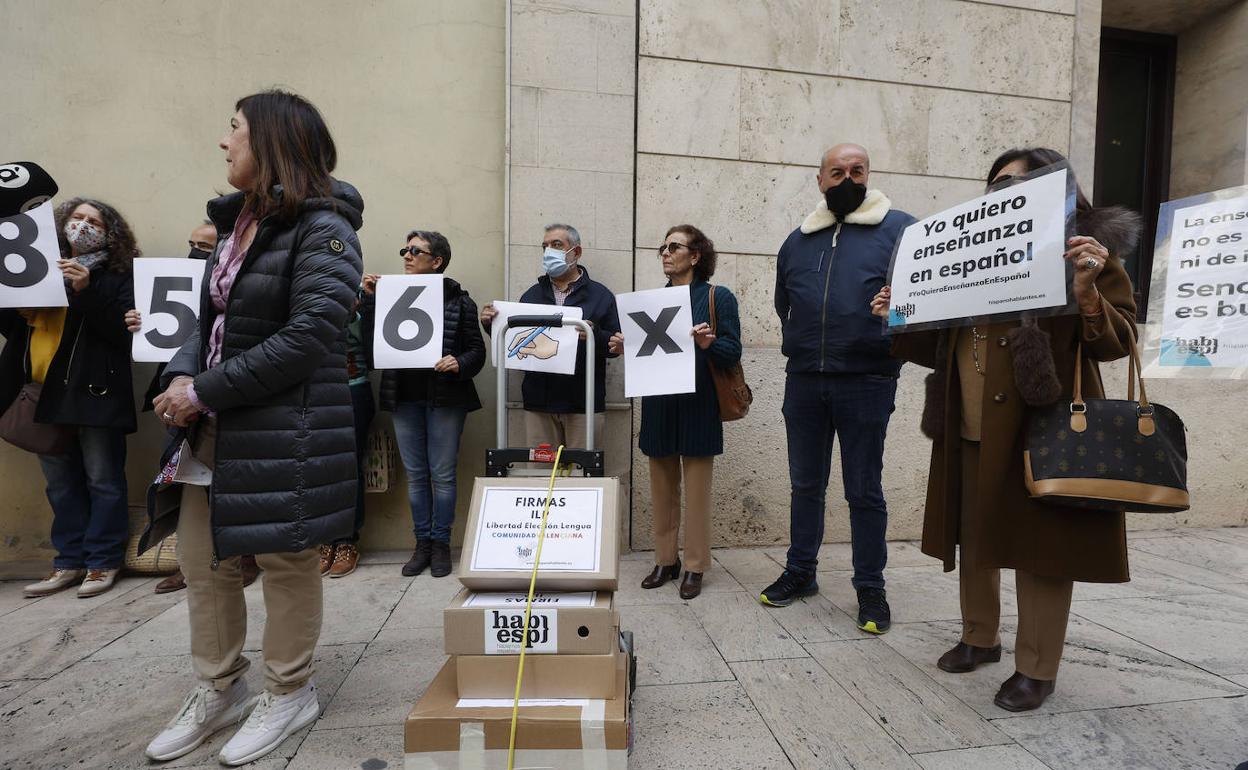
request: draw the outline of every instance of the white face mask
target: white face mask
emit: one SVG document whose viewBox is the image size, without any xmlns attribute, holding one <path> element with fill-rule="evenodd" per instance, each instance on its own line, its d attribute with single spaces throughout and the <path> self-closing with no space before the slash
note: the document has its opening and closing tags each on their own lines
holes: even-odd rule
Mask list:
<svg viewBox="0 0 1248 770">
<path fill-rule="evenodd" d="M 107 239 L 105 232 L 100 228 L 85 220 L 73 220 L 66 223 L 64 230 L 65 236 L 70 245 L 80 254 L 84 254 L 99 250 L 105 246 Z"/>
<path fill-rule="evenodd" d="M 557 278 L 563 275 L 570 269 L 571 265 L 567 259 L 568 252 L 559 250 L 553 247 L 548 247 L 544 250 L 543 257 L 543 266 L 547 275 Z"/>
</svg>

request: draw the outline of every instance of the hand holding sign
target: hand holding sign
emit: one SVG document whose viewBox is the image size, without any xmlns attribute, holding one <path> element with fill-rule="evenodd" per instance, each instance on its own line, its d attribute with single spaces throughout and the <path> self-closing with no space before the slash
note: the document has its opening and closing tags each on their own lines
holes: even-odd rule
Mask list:
<svg viewBox="0 0 1248 770">
<path fill-rule="evenodd" d="M 138 362 L 168 362 L 194 331 L 198 322 L 199 290 L 205 266 L 202 261 L 182 258 L 143 258 L 134 260 L 133 267 L 136 309 L 126 314 L 127 328 L 136 333 L 132 347 L 132 358 Z"/>
<path fill-rule="evenodd" d="M 617 302 L 622 330 L 612 341 L 618 337 L 625 359 L 625 397 L 686 393 L 696 391 L 695 360 L 695 340 L 689 286 L 671 287 L 618 295 Z M 709 344 L 713 339 L 708 326 L 700 336 Z"/>
<path fill-rule="evenodd" d="M 377 368 L 434 368 L 443 358 L 444 298 L 444 277 L 439 274 L 422 275 L 382 275 L 376 282 L 376 307 L 377 319 L 374 335 L 374 360 Z"/>
</svg>

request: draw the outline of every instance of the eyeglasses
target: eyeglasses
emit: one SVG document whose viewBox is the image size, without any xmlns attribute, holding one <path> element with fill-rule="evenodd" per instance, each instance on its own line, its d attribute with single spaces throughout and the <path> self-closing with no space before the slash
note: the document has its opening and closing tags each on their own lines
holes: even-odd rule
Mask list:
<svg viewBox="0 0 1248 770">
<path fill-rule="evenodd" d="M 676 249 L 681 248 L 688 249 L 689 247 L 685 244 L 677 242 L 669 242 L 659 247 L 658 254 L 661 256 L 666 253 L 674 253 Z"/>
<path fill-rule="evenodd" d="M 399 250 L 400 257 L 405 257 L 410 254 L 415 259 L 419 254 L 424 254 L 430 257 L 434 256 L 432 252 L 414 247 L 404 247 Z"/>
</svg>

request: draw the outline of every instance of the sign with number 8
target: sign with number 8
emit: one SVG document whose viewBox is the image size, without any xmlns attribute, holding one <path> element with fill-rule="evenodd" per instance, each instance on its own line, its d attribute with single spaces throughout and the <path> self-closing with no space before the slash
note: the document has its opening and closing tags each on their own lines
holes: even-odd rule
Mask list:
<svg viewBox="0 0 1248 770">
<path fill-rule="evenodd" d="M 24 213 L 0 219 L 0 306 L 9 308 L 62 307 L 68 305 L 64 281 L 56 262 L 60 257 L 52 205 L 49 201 Z"/>
</svg>

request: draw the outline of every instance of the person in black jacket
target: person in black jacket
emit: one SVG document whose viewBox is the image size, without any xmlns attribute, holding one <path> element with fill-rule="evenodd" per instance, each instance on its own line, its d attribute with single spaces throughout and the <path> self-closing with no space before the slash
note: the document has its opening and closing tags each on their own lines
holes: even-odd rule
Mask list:
<svg viewBox="0 0 1248 770">
<path fill-rule="evenodd" d="M 620 328 L 614 295 L 606 286 L 591 279 L 587 270 L 579 264 L 582 253 L 581 238 L 574 226 L 563 224 L 548 224 L 542 241 L 544 274 L 518 300 L 524 303 L 579 307 L 595 334 L 594 388 L 595 435 L 601 437 L 605 407 L 605 381 L 606 359 L 617 355 L 608 350 L 609 340 Z M 576 367 L 573 376 L 526 370 L 522 385 L 527 440 L 532 447 L 541 444 L 577 446 L 585 442 L 585 405 L 586 347 L 578 345 Z M 491 302 L 482 307 L 481 322 L 487 334 L 497 313 Z M 525 347 L 536 346 L 536 341 Z"/>
<path fill-rule="evenodd" d="M 229 183 L 239 191 L 208 202 L 208 213 L 222 239 L 204 277 L 198 327 L 167 365 L 164 391 L 154 402 L 156 414 L 173 429 L 160 477 L 148 494 L 150 524 L 139 544 L 142 550 L 177 527 L 179 561 L 187 581 L 192 666 L 199 681 L 169 724 L 146 748 L 148 758 L 164 761 L 188 753 L 213 733 L 238 721 L 252 702 L 244 676 L 250 662 L 243 654 L 247 616 L 238 555 L 253 552 L 262 568 L 266 622 L 263 649 L 265 687 L 246 722 L 223 747 L 218 758 L 226 765 L 244 764 L 267 754 L 289 735 L 317 719 L 320 707 L 311 668 L 322 619 L 322 586 L 316 546 L 350 534 L 358 481 L 353 417 L 346 368 L 346 334 L 363 268 L 357 230 L 362 224 L 363 201 L 356 189 L 329 176 L 337 163 L 334 142 L 317 108 L 295 94 L 272 90 L 240 99 L 223 141 Z"/>
<path fill-rule="evenodd" d="M 128 523 L 128 495 L 125 473 L 126 435 L 137 430 L 132 394 L 130 343 L 123 316 L 133 304 L 132 261 L 139 253 L 131 228 L 113 207 L 94 199 L 74 198 L 56 207 L 55 217 L 62 258 L 59 264 L 65 278 L 68 307 L 0 310 L 0 332 L 6 340 L 0 359 L 0 413 L 7 409 L 27 382 L 42 383 L 35 421 L 68 426 L 75 433 L 76 444 L 65 454 L 39 456 L 53 513 L 51 540 L 57 552 L 51 573 L 45 580 L 24 587 L 26 596 L 45 596 L 81 582 L 77 595 L 90 598 L 112 588 L 124 560 Z"/>
<path fill-rule="evenodd" d="M 783 355 L 788 359 L 782 412 L 785 419 L 791 487 L 791 541 L 783 574 L 760 594 L 762 604 L 779 607 L 818 591 L 815 574 L 824 531 L 826 487 L 829 479 L 834 442 L 840 443 L 842 474 L 851 528 L 853 577 L 859 605 L 858 626 L 869 633 L 886 633 L 892 620 L 885 589 L 887 509 L 882 487 L 883 450 L 887 427 L 894 405 L 901 362 L 893 358 L 879 321 L 869 313 L 869 301 L 885 282 L 895 243 L 915 218 L 895 208 L 881 190 L 867 188 L 870 170 L 868 152 L 857 144 L 839 144 L 825 152 L 816 179 L 821 197 L 814 211 L 789 235 L 778 254 L 774 304 L 781 323 Z"/>
<path fill-rule="evenodd" d="M 473 380 L 485 363 L 485 347 L 477 321 L 477 307 L 468 293 L 454 280 L 444 276 L 444 308 L 443 357 L 430 369 L 392 369 L 383 371 L 380 388 L 381 409 L 392 412 L 398 446 L 408 481 L 408 492 L 416 545 L 411 559 L 402 567 L 402 575 L 415 577 L 429 567 L 432 577 L 445 577 L 451 570 L 450 541 L 457 499 L 457 465 L 460 440 L 467 413 L 482 408 Z M 400 252 L 406 274 L 444 274 L 452 255 L 450 243 L 439 231 L 412 230 Z M 365 328 L 372 328 L 376 275 L 366 279 Z"/>
</svg>

